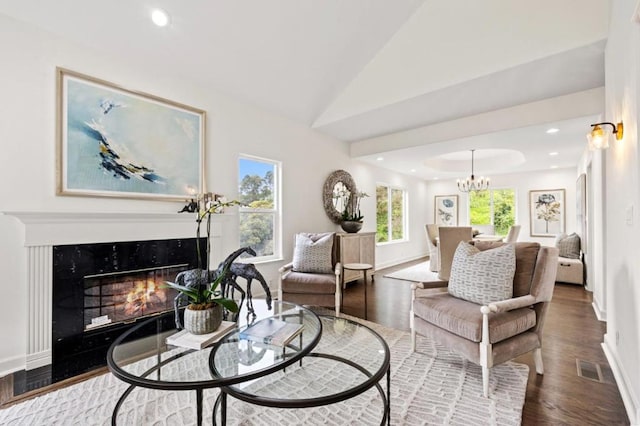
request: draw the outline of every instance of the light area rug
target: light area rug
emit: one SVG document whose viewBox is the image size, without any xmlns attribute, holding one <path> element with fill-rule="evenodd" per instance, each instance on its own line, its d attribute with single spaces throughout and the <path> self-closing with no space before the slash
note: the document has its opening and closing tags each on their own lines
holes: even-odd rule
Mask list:
<svg viewBox="0 0 640 426">
<path fill-rule="evenodd" d="M 409 281 L 420 282 L 424 282 L 437 281 L 438 279 L 437 273 L 430 271 L 429 268 L 430 267 L 429 260 L 412 266 L 407 268 L 403 269 L 384 275 L 385 277 L 404 280 Z"/>
<path fill-rule="evenodd" d="M 520 425 L 524 402 L 529 368 L 523 364 L 508 362 L 492 368 L 490 378 L 490 398 L 483 398 L 480 367 L 418 335 L 418 353 L 411 353 L 409 333 L 350 317 L 369 326 L 387 340 L 391 353 L 391 425 Z M 112 410 L 127 385 L 109 373 L 7 408 L 0 411 L 0 425 L 108 425 L 111 421 Z M 322 407 L 299 409 L 275 409 L 256 406 L 229 398 L 228 425 L 379 425 L 382 418 L 382 399 L 374 388 L 357 397 L 340 403 Z M 195 391 L 165 391 L 137 388 L 129 396 L 121 408 L 117 420 L 119 425 L 192 425 L 196 423 Z M 294 385 L 288 392 L 293 396 L 302 397 L 306 386 L 322 385 L 328 366 L 324 363 L 305 362 L 292 376 Z M 218 390 L 204 390 L 204 424 L 211 424 L 211 414 Z M 202 368 L 190 364 L 175 362 L 175 368 L 188 369 Z M 386 378 L 380 383 L 386 392 Z"/>
</svg>

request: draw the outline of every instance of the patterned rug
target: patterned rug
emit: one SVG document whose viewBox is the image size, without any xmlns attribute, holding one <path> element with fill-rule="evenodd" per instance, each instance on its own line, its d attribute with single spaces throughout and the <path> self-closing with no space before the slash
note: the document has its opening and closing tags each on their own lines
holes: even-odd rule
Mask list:
<svg viewBox="0 0 640 426">
<path fill-rule="evenodd" d="M 422 337 L 418 337 L 418 353 L 410 353 L 410 334 L 366 321 L 349 317 L 370 326 L 386 340 L 391 351 L 391 425 L 467 425 L 471 424 L 520 425 L 529 369 L 526 365 L 510 362 L 496 366 L 491 370 L 489 399 L 482 397 L 481 368 Z M 7 408 L 0 411 L 0 425 L 110 425 L 112 409 L 127 386 L 109 373 Z M 382 403 L 378 392 L 374 388 L 357 397 L 340 403 L 322 407 L 301 409 L 274 409 L 256 406 L 229 398 L 228 425 L 377 425 L 382 418 Z M 192 425 L 196 423 L 195 391 L 174 392 L 137 388 L 129 396 L 119 412 L 117 423 L 123 425 Z M 290 392 L 300 398 L 306 386 L 321 385 L 328 367 L 321 362 L 305 362 L 304 366 L 291 375 L 293 386 Z M 214 389 L 204 391 L 204 424 L 211 424 L 211 413 L 218 391 Z M 187 369 L 196 367 L 175 362 L 175 368 Z M 386 382 L 384 378 L 381 385 L 386 392 Z"/>
</svg>

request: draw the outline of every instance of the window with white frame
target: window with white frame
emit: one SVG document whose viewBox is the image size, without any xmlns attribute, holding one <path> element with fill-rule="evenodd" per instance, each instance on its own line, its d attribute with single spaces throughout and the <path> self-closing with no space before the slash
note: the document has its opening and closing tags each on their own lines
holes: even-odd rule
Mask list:
<svg viewBox="0 0 640 426">
<path fill-rule="evenodd" d="M 406 240 L 406 205 L 407 195 L 405 190 L 401 188 L 397 188 L 382 184 L 377 184 L 376 189 L 376 243 L 382 243 Z"/>
<path fill-rule="evenodd" d="M 256 253 L 256 257 L 252 261 L 264 261 L 281 257 L 280 231 L 281 216 L 280 209 L 280 163 L 275 161 L 246 155 L 241 155 L 239 159 L 239 179 L 238 200 L 243 204 L 239 209 L 240 247 L 250 246 Z"/>
<path fill-rule="evenodd" d="M 473 191 L 469 193 L 469 216 L 471 225 L 493 225 L 495 235 L 507 235 L 509 229 L 515 222 L 515 190 L 511 188 L 504 189 L 494 189 L 482 191 Z"/>
</svg>

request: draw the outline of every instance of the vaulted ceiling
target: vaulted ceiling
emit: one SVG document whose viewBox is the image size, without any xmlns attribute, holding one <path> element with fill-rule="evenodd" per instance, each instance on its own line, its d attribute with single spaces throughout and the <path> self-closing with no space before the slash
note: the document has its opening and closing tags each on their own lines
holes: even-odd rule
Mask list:
<svg viewBox="0 0 640 426">
<path fill-rule="evenodd" d="M 204 89 L 221 91 L 350 143 L 352 156 L 382 167 L 426 178 L 459 176 L 458 165 L 469 166 L 468 149 L 478 149 L 479 165 L 485 174 L 549 168 L 549 151 L 559 152 L 551 162 L 558 167 L 574 167 L 585 146 L 585 133 L 604 108 L 604 58 L 610 2 L 601 0 L 539 0 L 534 2 L 506 0 L 271 0 L 267 1 L 235 0 L 81 0 L 0 0 L 0 13 L 44 29 L 73 42 L 104 52 L 129 64 L 153 64 L 170 75 L 190 80 Z M 162 29 L 152 24 L 148 17 L 153 8 L 162 8 L 170 14 L 170 24 Z M 545 133 L 550 126 L 561 130 L 553 135 Z M 503 157 L 508 150 L 517 157 Z"/>
</svg>

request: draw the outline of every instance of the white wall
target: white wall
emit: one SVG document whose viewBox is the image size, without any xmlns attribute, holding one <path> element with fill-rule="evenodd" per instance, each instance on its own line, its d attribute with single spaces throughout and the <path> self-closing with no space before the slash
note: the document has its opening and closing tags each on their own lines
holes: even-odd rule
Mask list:
<svg viewBox="0 0 640 426">
<path fill-rule="evenodd" d="M 567 234 L 577 231 L 575 193 L 576 195 L 576 181 L 577 177 L 575 168 L 568 169 L 551 169 L 547 171 L 531 172 L 516 174 L 508 174 L 491 176 L 491 187 L 496 189 L 503 188 L 514 188 L 516 192 L 516 224 L 521 225 L 518 241 L 536 241 L 543 245 L 551 246 L 555 243 L 554 238 L 546 237 L 530 237 L 529 201 L 529 190 L 540 190 L 565 189 L 565 209 L 566 215 L 565 230 Z M 469 224 L 468 195 L 458 191 L 455 180 L 430 181 L 428 185 L 428 196 L 430 201 L 429 220 L 432 224 L 434 220 L 434 211 L 433 204 L 435 195 L 445 195 L 458 194 L 459 210 L 459 216 L 458 225 L 464 226 Z"/>
<path fill-rule="evenodd" d="M 408 209 L 407 214 L 408 220 L 406 240 L 401 242 L 385 243 L 376 246 L 376 269 L 389 266 L 422 256 L 426 256 L 428 252 L 425 238 L 424 225 L 427 221 L 427 213 L 430 207 L 430 199 L 427 195 L 427 183 L 422 180 L 394 173 L 384 169 L 370 166 L 363 162 L 354 162 L 349 170 L 357 184 L 359 190 L 366 192 L 370 197 L 364 198 L 362 204 L 362 211 L 365 216 L 364 221 L 363 231 L 376 232 L 376 206 L 375 197 L 377 184 L 383 184 L 406 190 L 408 201 Z"/>
<path fill-rule="evenodd" d="M 0 211 L 75 212 L 177 212 L 184 203 L 55 196 L 55 123 L 56 118 L 55 67 L 60 66 L 112 82 L 127 88 L 149 93 L 202 109 L 207 112 L 206 167 L 208 190 L 234 197 L 237 192 L 237 159 L 240 152 L 281 161 L 283 166 L 283 254 L 289 261 L 292 250 L 292 236 L 295 232 L 339 230 L 325 215 L 322 202 L 322 186 L 329 173 L 337 169 L 344 169 L 352 173 L 358 186 L 373 195 L 377 181 L 393 182 L 406 188 L 413 199 L 420 200 L 425 184 L 419 180 L 395 175 L 350 159 L 347 145 L 283 118 L 263 111 L 214 91 L 193 85 L 179 76 L 170 75 L 141 63 L 123 62 L 93 50 L 69 43 L 54 36 L 0 15 L 0 50 L 3 56 L 0 71 L 0 114 L 3 118 L 0 133 L 2 152 L 0 156 Z M 27 326 L 26 251 L 24 247 L 24 225 L 13 217 L 0 215 L 0 269 L 3 273 L 0 282 L 0 374 L 25 367 Z M 395 250 L 381 249 L 378 256 L 380 262 L 400 261 L 404 258 L 413 258 L 427 252 L 423 242 L 412 235 L 409 242 L 398 244 Z M 222 254 L 237 249 L 237 216 L 232 215 L 224 229 Z M 375 200 L 371 197 L 364 202 L 365 230 L 375 231 Z M 275 289 L 277 270 L 283 262 L 259 264 L 260 271 Z M 412 212 L 425 210 L 419 203 L 412 207 Z M 156 238 L 163 238 L 163 229 L 158 227 Z"/>
<path fill-rule="evenodd" d="M 625 128 L 623 141 L 612 141 L 606 153 L 606 253 L 606 296 L 607 330 L 603 346 L 613 370 L 632 425 L 640 423 L 640 248 L 638 243 L 640 236 L 638 209 L 640 209 L 640 181 L 639 177 L 640 161 L 638 150 L 638 123 L 640 116 L 638 101 L 640 94 L 640 24 L 632 21 L 634 10 L 638 5 L 638 0 L 613 0 L 610 30 L 605 56 L 606 94 L 605 120 L 614 122 L 623 121 Z"/>
</svg>

